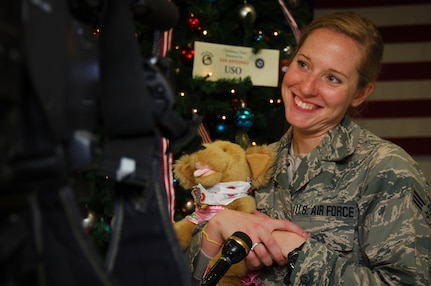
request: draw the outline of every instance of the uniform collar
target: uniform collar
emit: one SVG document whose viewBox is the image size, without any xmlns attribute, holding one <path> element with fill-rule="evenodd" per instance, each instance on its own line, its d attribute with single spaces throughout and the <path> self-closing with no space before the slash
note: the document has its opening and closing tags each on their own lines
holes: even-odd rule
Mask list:
<svg viewBox="0 0 431 286">
<path fill-rule="evenodd" d="M 322 172 L 322 161 L 330 161 L 334 162 L 341 161 L 353 154 L 360 139 L 359 137 L 360 128 L 347 116 L 335 127 L 327 132 L 321 143 L 311 152 L 304 157 L 298 167 L 297 172 L 293 174 L 293 178 L 289 179 L 287 175 L 288 173 L 288 151 L 291 145 L 293 131 L 292 126 L 278 142 L 278 150 L 281 162 L 285 162 L 277 166 L 274 175 L 275 180 L 281 185 L 286 188 L 291 184 L 293 190 L 298 190 L 305 186 L 309 181 Z"/>
<path fill-rule="evenodd" d="M 354 153 L 359 140 L 359 133 L 360 131 L 356 124 L 353 122 L 349 116 L 345 116 L 341 122 L 334 128 L 329 131 L 315 150 L 321 160 L 326 161 L 341 161 Z"/>
<path fill-rule="evenodd" d="M 332 129 L 328 131 L 322 141 L 309 155 L 317 155 L 321 161 L 340 161 L 353 154 L 359 141 L 359 133 L 360 131 L 357 125 L 352 121 L 350 117 L 346 115 L 338 125 Z M 291 126 L 280 140 L 279 143 L 279 151 L 285 149 L 289 150 L 292 142 L 293 134 L 293 129 Z"/>
</svg>

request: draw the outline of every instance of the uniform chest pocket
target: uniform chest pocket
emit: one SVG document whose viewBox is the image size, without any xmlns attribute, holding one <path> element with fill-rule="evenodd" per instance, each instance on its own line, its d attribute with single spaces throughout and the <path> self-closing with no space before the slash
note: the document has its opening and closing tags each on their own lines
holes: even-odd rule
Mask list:
<svg viewBox="0 0 431 286">
<path fill-rule="evenodd" d="M 293 222 L 305 229 L 311 236 L 313 238 L 325 244 L 332 249 L 341 252 L 349 252 L 353 250 L 355 231 L 357 229 L 358 211 L 356 204 L 321 204 L 317 205 L 293 205 Z"/>
</svg>

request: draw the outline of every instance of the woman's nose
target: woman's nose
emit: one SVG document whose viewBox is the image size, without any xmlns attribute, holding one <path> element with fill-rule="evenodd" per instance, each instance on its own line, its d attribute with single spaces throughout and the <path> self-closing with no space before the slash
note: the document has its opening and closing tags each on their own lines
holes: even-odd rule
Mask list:
<svg viewBox="0 0 431 286">
<path fill-rule="evenodd" d="M 317 93 L 317 78 L 315 75 L 311 74 L 304 75 L 304 76 L 300 86 L 300 90 L 301 90 L 303 96 L 308 97 L 306 96 L 310 97 L 315 96 Z"/>
</svg>

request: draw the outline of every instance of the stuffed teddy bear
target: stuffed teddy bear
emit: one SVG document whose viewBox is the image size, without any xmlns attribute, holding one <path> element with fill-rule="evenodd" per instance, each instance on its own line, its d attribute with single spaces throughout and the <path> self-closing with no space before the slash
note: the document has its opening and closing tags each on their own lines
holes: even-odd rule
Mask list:
<svg viewBox="0 0 431 286">
<path fill-rule="evenodd" d="M 228 141 L 218 140 L 211 143 L 203 144 L 203 149 L 190 154 L 183 155 L 174 163 L 174 173 L 183 189 L 192 189 L 192 193 L 195 203 L 195 212 L 175 223 L 174 227 L 182 249 L 186 249 L 191 242 L 193 229 L 201 221 L 207 221 L 218 212 L 225 208 L 251 213 L 256 207 L 256 203 L 251 191 L 262 187 L 268 183 L 270 178 L 273 164 L 275 160 L 275 155 L 271 148 L 266 145 L 250 147 L 245 150 L 239 145 Z M 217 285 L 241 285 L 241 279 L 248 273 L 243 261 L 233 265 L 221 279 Z M 213 266 L 221 254 L 220 250 L 218 254 L 211 260 L 209 267 Z"/>
</svg>

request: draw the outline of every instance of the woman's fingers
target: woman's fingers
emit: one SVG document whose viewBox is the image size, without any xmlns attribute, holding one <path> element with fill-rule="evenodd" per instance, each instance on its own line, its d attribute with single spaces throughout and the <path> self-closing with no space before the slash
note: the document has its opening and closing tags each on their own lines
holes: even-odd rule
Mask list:
<svg viewBox="0 0 431 286">
<path fill-rule="evenodd" d="M 305 238 L 306 239 L 310 238 L 309 237 L 308 233 L 300 227 L 288 220 L 279 220 L 273 219 L 266 215 L 256 210 L 251 213 L 262 220 L 267 219 L 271 220 L 271 223 L 267 226 L 272 228 L 271 232 L 275 230 L 283 230 L 295 233 Z"/>
<path fill-rule="evenodd" d="M 262 227 L 256 229 L 256 233 L 252 233 L 258 237 L 252 242 L 259 242 L 259 244 L 255 247 L 253 251 L 262 264 L 268 266 L 272 265 L 274 261 L 281 265 L 285 264 L 285 258 L 280 248 L 275 240 L 272 236 L 270 231 Z"/>
<path fill-rule="evenodd" d="M 287 220 L 279 220 L 273 219 L 262 213 L 256 211 L 252 213 L 258 223 L 253 228 L 253 233 L 251 233 L 253 237 L 253 242 L 263 242 L 255 247 L 253 253 L 248 260 L 248 264 L 253 267 L 260 267 L 264 265 L 269 266 L 274 262 L 278 263 L 280 265 L 285 265 L 287 259 L 285 253 L 284 249 L 290 242 L 285 241 L 281 244 L 275 240 L 274 236 L 272 235 L 275 231 L 294 234 L 304 238 L 304 239 L 308 239 L 309 235 L 301 228 L 295 224 Z"/>
<path fill-rule="evenodd" d="M 248 270 L 256 270 L 261 269 L 264 265 L 260 260 L 258 256 L 254 251 L 250 251 L 246 258 L 245 257 L 245 262 Z"/>
</svg>

